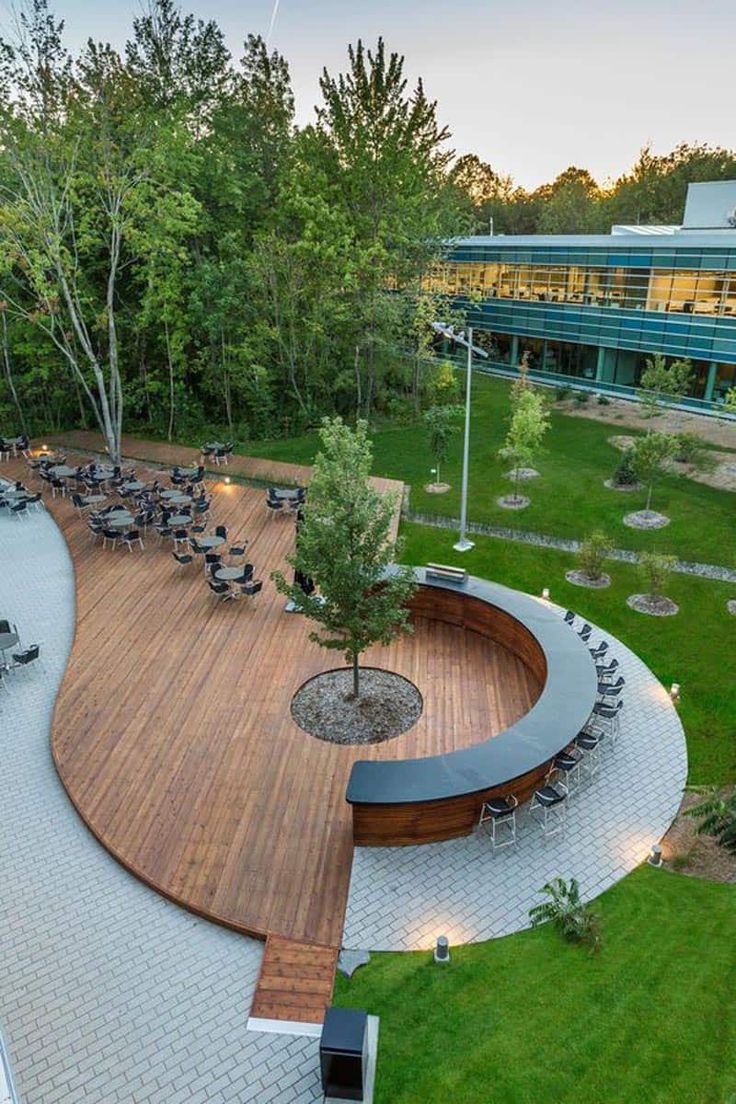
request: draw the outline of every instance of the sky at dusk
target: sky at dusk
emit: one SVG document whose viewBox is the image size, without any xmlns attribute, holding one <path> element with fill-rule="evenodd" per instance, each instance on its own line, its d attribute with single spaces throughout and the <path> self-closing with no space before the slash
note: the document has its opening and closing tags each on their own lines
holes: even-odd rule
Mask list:
<svg viewBox="0 0 736 1104">
<path fill-rule="evenodd" d="M 423 77 L 428 94 L 438 101 L 440 119 L 453 131 L 452 147 L 459 153 L 474 152 L 528 188 L 551 179 L 570 164 L 588 168 L 601 183 L 629 167 L 644 144 L 651 142 L 656 152 L 665 152 L 684 139 L 736 148 L 736 81 L 732 59 L 736 30 L 735 0 L 618 0 L 615 5 L 594 0 L 503 0 L 279 0 L 271 43 L 289 60 L 300 123 L 312 121 L 322 66 L 335 73 L 345 66 L 347 43 L 361 37 L 369 44 L 382 34 L 390 48 L 405 54 L 410 78 Z M 57 0 L 53 10 L 66 20 L 69 44 L 76 46 L 89 36 L 122 45 L 142 0 Z M 203 18 L 214 18 L 221 25 L 234 54 L 248 32 L 268 33 L 275 0 L 192 0 L 183 7 Z M 0 11 L 6 14 L 10 0 L 0 0 Z"/>
</svg>

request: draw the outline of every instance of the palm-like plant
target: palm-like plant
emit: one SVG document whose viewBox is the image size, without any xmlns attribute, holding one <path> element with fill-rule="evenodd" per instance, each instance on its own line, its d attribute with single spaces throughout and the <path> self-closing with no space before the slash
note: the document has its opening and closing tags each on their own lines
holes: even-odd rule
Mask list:
<svg viewBox="0 0 736 1104">
<path fill-rule="evenodd" d="M 550 899 L 528 910 L 533 927 L 551 921 L 566 940 L 587 944 L 593 953 L 597 953 L 601 946 L 600 918 L 581 901 L 578 881 L 573 877 L 568 883 L 562 877 L 557 877 L 543 886 L 541 892 L 547 895 Z"/>
<path fill-rule="evenodd" d="M 724 849 L 732 853 L 736 853 L 736 789 L 727 797 L 720 796 L 715 788 L 704 800 L 686 811 L 687 816 L 699 818 L 699 822 L 696 827 L 696 833 L 713 836 Z"/>
</svg>

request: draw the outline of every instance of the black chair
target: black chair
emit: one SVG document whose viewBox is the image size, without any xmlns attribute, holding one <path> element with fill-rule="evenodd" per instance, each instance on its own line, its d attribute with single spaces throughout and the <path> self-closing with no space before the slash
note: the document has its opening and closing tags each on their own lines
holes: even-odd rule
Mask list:
<svg viewBox="0 0 736 1104">
<path fill-rule="evenodd" d="M 488 825 L 489 834 L 493 850 L 516 843 L 516 809 L 518 805 L 518 800 L 512 793 L 505 797 L 491 798 L 483 803 L 478 823 L 481 826 Z"/>
<path fill-rule="evenodd" d="M 554 769 L 564 777 L 569 794 L 572 795 L 578 787 L 580 782 L 580 775 L 583 759 L 583 752 L 573 744 L 558 754 L 553 763 Z"/>
<path fill-rule="evenodd" d="M 283 512 L 284 506 L 284 502 L 279 499 L 275 499 L 267 498 L 266 502 L 267 508 L 271 511 L 273 516 L 280 512 Z"/>
<path fill-rule="evenodd" d="M 176 562 L 183 567 L 192 564 L 194 561 L 194 556 L 185 552 L 184 554 L 174 551 L 172 554 Z"/>
<path fill-rule="evenodd" d="M 222 525 L 218 525 L 214 530 L 215 535 L 224 539 L 227 539 L 227 530 L 226 526 Z"/>
<path fill-rule="evenodd" d="M 600 644 L 595 647 L 590 649 L 590 654 L 596 662 L 604 657 L 608 651 L 609 645 L 607 641 L 601 641 Z"/>
<path fill-rule="evenodd" d="M 211 572 L 222 564 L 222 557 L 220 554 L 209 551 L 205 551 L 204 558 L 205 572 Z"/>
<path fill-rule="evenodd" d="M 603 700 L 609 698 L 618 697 L 621 693 L 625 685 L 625 679 L 620 675 L 616 683 L 599 682 L 597 690 L 599 697 Z"/>
<path fill-rule="evenodd" d="M 103 548 L 107 548 L 108 542 L 110 542 L 110 544 L 113 549 L 118 547 L 120 543 L 121 533 L 114 529 L 108 529 L 102 528 Z"/>
<path fill-rule="evenodd" d="M 15 504 L 10 506 L 10 513 L 17 519 L 27 516 L 28 508 L 27 500 L 24 499 L 19 501 Z"/>
<path fill-rule="evenodd" d="M 240 585 L 240 589 L 242 597 L 254 598 L 262 591 L 263 585 L 262 579 L 257 581 L 251 581 Z"/>
<path fill-rule="evenodd" d="M 564 615 L 564 622 L 569 625 L 573 625 L 575 621 L 576 615 L 573 611 L 568 609 Z"/>
<path fill-rule="evenodd" d="M 547 782 L 543 787 L 536 791 L 530 805 L 530 813 L 539 823 L 545 837 L 549 838 L 565 830 L 568 789 L 566 785 L 559 781 Z"/>
<path fill-rule="evenodd" d="M 124 533 L 121 538 L 122 543 L 132 552 L 132 546 L 137 543 L 143 551 L 145 549 L 140 530 L 134 528 Z"/>
<path fill-rule="evenodd" d="M 578 634 L 583 643 L 588 643 L 592 634 L 592 626 L 585 622 L 582 628 Z"/>
<path fill-rule="evenodd" d="M 217 595 L 220 600 L 227 600 L 234 597 L 231 586 L 227 581 L 219 582 L 212 579 L 208 579 L 207 582 L 212 592 Z"/>
<path fill-rule="evenodd" d="M 229 549 L 229 556 L 239 557 L 245 555 L 247 543 L 246 541 L 242 546 L 240 545 L 231 546 Z"/>
<path fill-rule="evenodd" d="M 24 667 L 39 659 L 40 651 L 40 646 L 37 644 L 33 644 L 18 653 L 12 653 L 13 668 Z"/>
</svg>

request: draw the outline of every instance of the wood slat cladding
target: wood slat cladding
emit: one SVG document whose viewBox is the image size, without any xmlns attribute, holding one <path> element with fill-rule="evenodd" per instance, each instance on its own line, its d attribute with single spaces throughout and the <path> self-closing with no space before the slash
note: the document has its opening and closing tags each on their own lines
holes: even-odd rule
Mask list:
<svg viewBox="0 0 736 1104">
<path fill-rule="evenodd" d="M 423 715 L 409 732 L 378 746 L 346 747 L 325 743 L 299 730 L 290 714 L 291 695 L 307 679 L 339 663 L 339 657 L 309 642 L 309 624 L 288 613 L 268 576 L 293 548 L 294 522 L 268 514 L 262 489 L 215 483 L 212 524 L 229 525 L 232 543 L 249 537 L 248 556 L 266 583 L 256 603 L 219 603 L 205 585 L 201 565 L 181 569 L 151 530 L 144 551 L 106 550 L 89 540 L 85 523 L 65 500 L 45 500 L 67 539 L 76 575 L 76 634 L 52 725 L 52 750 L 59 775 L 78 812 L 103 845 L 134 874 L 184 908 L 259 938 L 273 934 L 305 943 L 336 947 L 340 942 L 352 860 L 351 810 L 343 795 L 356 759 L 402 759 L 447 753 L 504 730 L 531 708 L 540 690 L 539 682 L 516 656 L 478 634 L 418 614 L 413 635 L 367 651 L 364 663 L 393 670 L 417 684 L 425 700 Z M 23 464 L 5 466 L 8 476 L 27 478 Z"/>
<path fill-rule="evenodd" d="M 327 947 L 293 941 L 278 936 L 268 935 L 257 986 L 250 1013 L 251 1017 L 306 1023 L 323 1023 L 325 1012 L 331 1001 L 338 953 L 338 947 Z"/>
</svg>

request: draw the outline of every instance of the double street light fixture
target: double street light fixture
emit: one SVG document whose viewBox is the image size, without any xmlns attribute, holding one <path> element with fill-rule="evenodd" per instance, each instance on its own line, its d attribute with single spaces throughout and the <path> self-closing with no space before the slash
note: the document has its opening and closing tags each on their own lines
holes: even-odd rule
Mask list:
<svg viewBox="0 0 736 1104">
<path fill-rule="evenodd" d="M 461 500 L 460 539 L 453 545 L 454 549 L 460 552 L 468 551 L 474 547 L 474 543 L 468 539 L 466 535 L 470 426 L 472 359 L 474 353 L 484 359 L 488 359 L 488 353 L 478 346 L 473 345 L 473 328 L 468 326 L 467 335 L 463 331 L 456 333 L 453 326 L 434 321 L 430 326 L 434 332 L 445 339 L 465 348 L 467 352 L 464 443 Z"/>
</svg>

